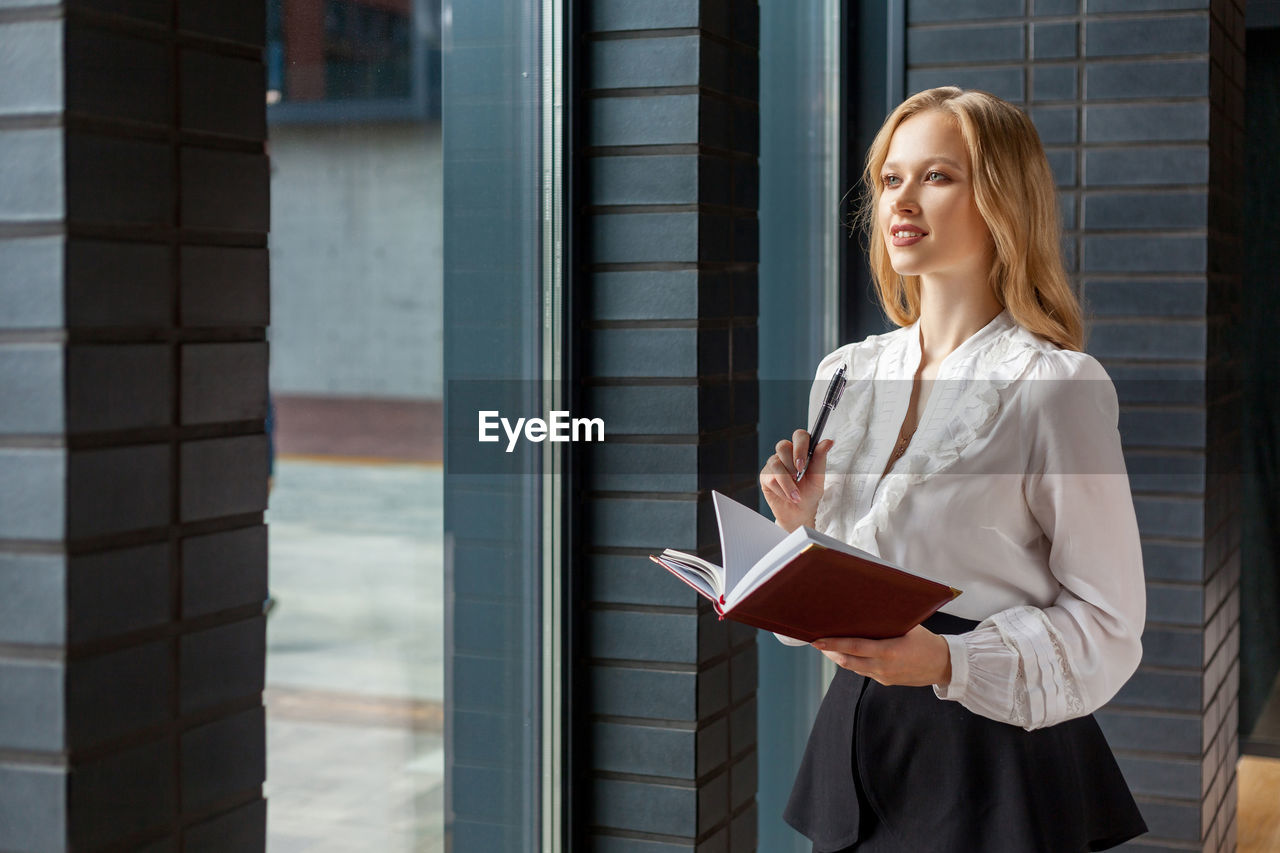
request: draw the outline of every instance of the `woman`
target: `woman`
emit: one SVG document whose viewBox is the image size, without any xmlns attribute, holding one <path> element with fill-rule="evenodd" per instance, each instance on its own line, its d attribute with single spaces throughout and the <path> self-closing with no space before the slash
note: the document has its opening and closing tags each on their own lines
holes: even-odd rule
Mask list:
<svg viewBox="0 0 1280 853">
<path fill-rule="evenodd" d="M 889 116 L 870 149 L 864 176 L 871 266 L 883 308 L 900 329 L 842 347 L 820 362 L 811 398 L 810 421 L 836 368 L 846 365 L 848 385 L 802 480 L 794 479 L 809 450 L 805 430 L 780 443 L 759 476 L 762 490 L 779 524 L 790 531 L 803 523 L 964 591 L 942 611 L 899 639 L 828 638 L 812 644 L 839 666 L 817 718 L 784 818 L 814 841 L 814 850 L 1063 853 L 1108 849 L 1147 830 L 1091 713 L 1115 695 L 1140 662 L 1145 599 L 1139 538 L 1118 433 L 1115 389 L 1097 361 L 1083 353 L 1080 311 L 1063 268 L 1054 182 L 1033 125 L 1019 109 L 986 93 L 944 87 L 913 95 Z"/>
</svg>

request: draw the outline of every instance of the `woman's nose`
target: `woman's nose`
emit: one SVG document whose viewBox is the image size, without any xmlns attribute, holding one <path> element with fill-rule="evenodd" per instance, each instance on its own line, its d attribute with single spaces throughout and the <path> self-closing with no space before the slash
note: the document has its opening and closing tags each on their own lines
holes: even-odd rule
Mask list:
<svg viewBox="0 0 1280 853">
<path fill-rule="evenodd" d="M 898 213 L 911 214 L 919 212 L 918 204 L 913 197 L 905 194 L 901 194 L 891 202 L 891 208 L 894 213 Z"/>
</svg>

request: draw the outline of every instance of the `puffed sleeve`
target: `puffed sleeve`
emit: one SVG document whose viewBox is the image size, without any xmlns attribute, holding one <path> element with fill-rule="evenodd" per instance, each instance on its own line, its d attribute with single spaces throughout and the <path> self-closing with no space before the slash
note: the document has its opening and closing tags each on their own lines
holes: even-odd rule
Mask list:
<svg viewBox="0 0 1280 853">
<path fill-rule="evenodd" d="M 1049 607 L 1021 606 L 998 612 L 964 635 L 948 636 L 953 678 L 946 688 L 934 687 L 938 697 L 956 701 L 978 714 L 1032 730 L 1091 713 L 1111 699 L 1136 669 L 1142 654 L 1140 638 L 1145 620 L 1145 590 L 1139 534 L 1117 426 L 1118 404 L 1114 386 L 1099 362 L 1086 354 L 1063 350 L 1043 353 L 1021 390 L 1021 413 L 1029 455 L 1023 490 L 1027 505 L 1049 541 L 1048 567 L 1061 586 Z"/>
<path fill-rule="evenodd" d="M 810 390 L 807 425 L 812 425 L 816 420 L 818 411 L 824 399 L 828 385 L 840 366 L 846 363 L 853 345 L 845 345 L 826 356 L 819 364 Z M 775 633 L 776 638 L 786 645 L 797 646 L 809 645 L 804 641 Z"/>
</svg>

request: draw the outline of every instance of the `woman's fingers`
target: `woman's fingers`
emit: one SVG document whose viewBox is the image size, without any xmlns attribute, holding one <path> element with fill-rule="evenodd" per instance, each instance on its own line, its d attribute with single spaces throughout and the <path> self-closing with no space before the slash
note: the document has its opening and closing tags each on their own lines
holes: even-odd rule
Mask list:
<svg viewBox="0 0 1280 853">
<path fill-rule="evenodd" d="M 776 517 L 789 529 L 793 522 L 806 523 L 805 518 L 813 519 L 814 506 L 822 495 L 822 475 L 825 470 L 825 456 L 831 445 L 830 440 L 819 443 L 811 460 L 807 460 L 809 436 L 805 430 L 796 430 L 791 440 L 780 440 L 775 446 L 775 454 L 767 460 L 759 476 L 760 487 Z M 811 469 L 816 463 L 815 478 L 807 476 L 797 483 L 797 470 L 808 462 Z"/>
<path fill-rule="evenodd" d="M 800 502 L 800 494 L 794 482 L 794 474 L 787 466 L 783 458 L 776 454 L 767 461 L 761 475 L 760 480 L 762 488 L 782 500 L 795 504 Z"/>
<path fill-rule="evenodd" d="M 792 441 L 794 457 L 794 465 L 797 472 L 804 468 L 808 454 L 810 437 L 808 431 L 801 429 L 796 429 L 793 434 Z"/>
<path fill-rule="evenodd" d="M 828 453 L 833 444 L 833 439 L 822 439 L 815 448 L 814 453 L 804 473 L 804 479 L 822 483 L 825 475 L 826 462 Z"/>
<path fill-rule="evenodd" d="M 886 646 L 886 641 L 861 638 L 838 637 L 834 638 L 824 638 L 813 641 L 812 645 L 822 651 L 831 651 L 854 657 L 871 657 L 883 654 Z"/>
<path fill-rule="evenodd" d="M 872 663 L 869 659 L 857 657 L 830 650 L 826 650 L 821 653 L 832 661 L 835 665 L 861 675 L 878 679 L 879 674 L 873 668 Z"/>
<path fill-rule="evenodd" d="M 894 684 L 910 686 L 923 686 L 931 684 L 949 684 L 951 679 L 950 654 L 947 640 L 918 625 L 902 637 L 880 640 L 860 638 L 824 638 L 813 641 L 812 645 L 841 667 L 872 678 L 882 684 Z"/>
<path fill-rule="evenodd" d="M 792 477 L 793 480 L 798 469 L 794 466 L 794 458 L 796 453 L 792 442 L 784 439 L 779 441 L 775 446 L 775 450 L 776 456 Z"/>
</svg>

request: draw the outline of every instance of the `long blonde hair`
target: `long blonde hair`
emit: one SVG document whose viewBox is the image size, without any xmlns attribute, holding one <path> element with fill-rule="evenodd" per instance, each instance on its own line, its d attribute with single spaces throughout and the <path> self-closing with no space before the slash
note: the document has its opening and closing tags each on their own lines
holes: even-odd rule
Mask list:
<svg viewBox="0 0 1280 853">
<path fill-rule="evenodd" d="M 883 310 L 894 323 L 905 327 L 920 317 L 920 277 L 899 275 L 891 266 L 882 231 L 876 224 L 881 189 L 880 174 L 894 131 L 907 118 L 928 110 L 940 110 L 956 120 L 969 154 L 975 203 L 993 238 L 996 255 L 988 278 L 995 297 L 1019 325 L 1066 349 L 1082 350 L 1084 334 L 1081 310 L 1063 265 L 1060 243 L 1061 230 L 1054 180 L 1035 127 L 1019 108 L 987 92 L 940 86 L 909 97 L 888 116 L 868 151 L 863 178 L 864 189 L 858 219 L 867 232 L 870 268 Z"/>
</svg>

